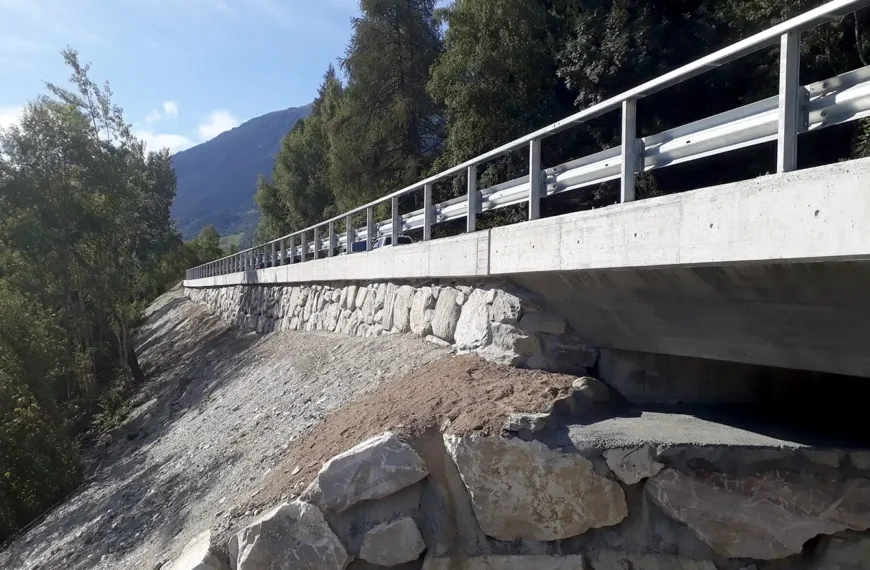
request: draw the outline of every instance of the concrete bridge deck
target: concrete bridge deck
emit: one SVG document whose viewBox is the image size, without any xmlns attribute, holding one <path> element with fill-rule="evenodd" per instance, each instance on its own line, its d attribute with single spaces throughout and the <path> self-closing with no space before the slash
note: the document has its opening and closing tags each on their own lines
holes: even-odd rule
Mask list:
<svg viewBox="0 0 870 570">
<path fill-rule="evenodd" d="M 603 347 L 870 377 L 870 159 L 862 159 L 535 221 L 392 248 L 185 281 L 187 287 L 422 279 L 473 278 L 512 281 L 544 298 L 571 322 L 574 329 L 591 343 Z"/>
</svg>

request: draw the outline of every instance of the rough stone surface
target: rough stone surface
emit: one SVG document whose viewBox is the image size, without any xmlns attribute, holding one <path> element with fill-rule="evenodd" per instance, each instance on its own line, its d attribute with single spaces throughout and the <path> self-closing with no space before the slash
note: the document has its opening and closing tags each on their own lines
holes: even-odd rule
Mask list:
<svg viewBox="0 0 870 570">
<path fill-rule="evenodd" d="M 717 570 L 716 565 L 710 561 L 697 561 L 675 556 L 661 555 L 638 555 L 609 551 L 599 551 L 589 556 L 592 570 Z"/>
<path fill-rule="evenodd" d="M 487 535 L 500 540 L 530 539 L 548 541 L 580 535 L 590 529 L 617 524 L 628 515 L 624 493 L 617 483 L 596 473 L 591 461 L 579 455 L 554 452 L 539 442 L 476 436 L 461 437 L 444 435 L 445 446 L 453 459 L 468 490 L 480 527 Z"/>
<path fill-rule="evenodd" d="M 560 335 L 567 331 L 567 323 L 565 319 L 545 312 L 525 312 L 520 320 L 520 326 L 523 330 Z"/>
<path fill-rule="evenodd" d="M 435 298 L 431 287 L 424 287 L 417 290 L 414 295 L 410 312 L 410 327 L 412 332 L 417 335 L 423 337 L 430 335 L 432 332 L 432 315 L 435 304 Z"/>
<path fill-rule="evenodd" d="M 462 306 L 458 301 L 461 293 L 455 289 L 447 287 L 443 289 L 440 293 L 435 307 L 432 319 L 432 331 L 434 335 L 443 340 L 449 342 L 453 342 L 455 330 L 462 311 Z"/>
<path fill-rule="evenodd" d="M 367 532 L 363 540 L 359 557 L 374 564 L 384 566 L 393 566 L 417 559 L 424 550 L 426 546 L 414 521 L 407 516 L 396 521 L 379 525 Z"/>
<path fill-rule="evenodd" d="M 718 473 L 697 472 L 687 475 L 673 469 L 666 469 L 646 482 L 645 491 L 667 514 L 691 527 L 698 536 L 723 556 L 736 558 L 777 559 L 799 553 L 806 541 L 818 535 L 829 535 L 846 529 L 863 530 L 870 528 L 870 480 L 860 478 L 843 480 L 806 472 L 779 471 L 743 477 L 736 477 Z"/>
<path fill-rule="evenodd" d="M 544 431 L 549 425 L 552 418 L 549 413 L 509 413 L 504 426 L 505 431 L 517 432 L 526 431 L 533 433 Z"/>
<path fill-rule="evenodd" d="M 590 570 L 583 555 L 554 556 L 542 555 L 495 555 L 464 558 L 445 558 L 427 557 L 423 565 L 423 570 Z M 636 570 L 644 570 L 640 568 Z"/>
<path fill-rule="evenodd" d="M 412 301 L 415 291 L 413 287 L 405 285 L 400 287 L 396 293 L 393 311 L 393 327 L 400 332 L 410 332 L 410 312 Z"/>
<path fill-rule="evenodd" d="M 825 540 L 821 546 L 813 567 L 819 570 L 865 570 L 870 567 L 870 536 L 855 536 L 853 537 L 833 537 Z"/>
<path fill-rule="evenodd" d="M 650 444 L 638 447 L 630 448 L 618 448 L 606 450 L 603 454 L 608 466 L 620 480 L 627 484 L 632 485 L 655 475 L 665 467 L 662 463 L 655 461 L 655 452 Z"/>
<path fill-rule="evenodd" d="M 317 506 L 300 501 L 293 501 L 279 506 L 266 514 L 254 524 L 241 531 L 230 540 L 229 554 L 236 557 L 236 570 L 293 570 L 300 569 L 323 570 L 344 569 L 350 560 L 342 544 L 332 531 Z"/>
<path fill-rule="evenodd" d="M 575 381 L 573 385 L 574 390 L 593 402 L 600 403 L 610 400 L 611 396 L 611 390 L 605 383 L 595 378 L 586 376 L 588 377 L 582 377 Z"/>
<path fill-rule="evenodd" d="M 382 498 L 419 481 L 427 476 L 428 471 L 423 461 L 412 448 L 399 440 L 394 434 L 389 432 L 367 440 L 327 461 L 322 467 L 315 480 L 303 495 L 303 499 L 312 502 L 324 510 L 339 512 L 361 501 Z"/>
<path fill-rule="evenodd" d="M 167 567 L 167 570 L 229 570 L 229 565 L 227 560 L 211 551 L 211 532 L 207 530 L 186 544 L 182 553 L 172 564 Z"/>
<path fill-rule="evenodd" d="M 486 300 L 486 292 L 476 289 L 471 294 L 464 304 L 454 333 L 455 343 L 460 350 L 474 350 L 488 345 L 491 339 L 490 326 L 490 308 Z"/>
</svg>

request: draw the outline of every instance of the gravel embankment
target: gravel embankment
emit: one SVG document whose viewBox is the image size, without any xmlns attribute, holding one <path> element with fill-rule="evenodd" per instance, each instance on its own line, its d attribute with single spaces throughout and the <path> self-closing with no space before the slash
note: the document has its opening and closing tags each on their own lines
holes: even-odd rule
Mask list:
<svg viewBox="0 0 870 570">
<path fill-rule="evenodd" d="M 187 301 L 180 292 L 172 292 L 155 301 L 137 338 L 148 383 L 135 400 L 140 403 L 128 420 L 100 447 L 91 451 L 96 471 L 84 487 L 0 553 L 0 568 L 30 570 L 151 569 L 177 555 L 186 542 L 207 528 L 241 522 L 247 513 L 238 513 L 238 506 L 249 502 L 296 440 L 310 430 L 325 414 L 375 388 L 383 380 L 404 375 L 421 366 L 449 355 L 448 351 L 409 336 L 391 335 L 367 339 L 323 333 L 279 333 L 262 336 L 233 330 L 202 308 Z"/>
</svg>

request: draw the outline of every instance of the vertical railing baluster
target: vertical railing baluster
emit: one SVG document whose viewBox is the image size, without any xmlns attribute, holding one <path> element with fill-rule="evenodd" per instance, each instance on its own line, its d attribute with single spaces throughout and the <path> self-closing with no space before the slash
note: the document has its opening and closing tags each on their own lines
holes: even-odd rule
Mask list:
<svg viewBox="0 0 870 570">
<path fill-rule="evenodd" d="M 635 189 L 637 157 L 636 100 L 630 99 L 623 102 L 622 107 L 622 140 L 621 155 L 622 159 L 621 172 L 621 190 L 620 201 L 623 203 L 635 200 Z"/>
<path fill-rule="evenodd" d="M 330 221 L 328 225 L 328 240 L 329 244 L 328 257 L 334 256 L 336 246 L 335 221 Z"/>
<path fill-rule="evenodd" d="M 300 233 L 300 263 L 305 262 L 308 251 L 308 244 L 305 235 L 304 231 Z"/>
<path fill-rule="evenodd" d="M 471 233 L 476 231 L 476 220 L 477 216 L 480 212 L 480 195 L 477 189 L 477 165 L 473 165 L 467 168 L 467 232 Z"/>
<path fill-rule="evenodd" d="M 371 251 L 374 244 L 375 237 L 374 234 L 373 207 L 369 206 L 366 210 L 366 252 Z"/>
<path fill-rule="evenodd" d="M 394 247 L 398 246 L 398 239 L 401 222 L 401 217 L 399 214 L 399 202 L 398 197 L 393 197 L 391 200 L 392 217 L 391 222 L 391 245 Z"/>
<path fill-rule="evenodd" d="M 319 228 L 315 227 L 313 230 L 313 257 L 315 260 L 319 258 L 320 243 L 319 232 Z"/>
<path fill-rule="evenodd" d="M 288 239 L 289 239 L 289 243 L 287 245 L 287 254 L 288 258 L 287 263 L 291 264 L 295 263 L 295 235 L 290 235 Z"/>
<path fill-rule="evenodd" d="M 279 251 L 277 262 L 277 265 L 284 265 L 286 262 L 286 258 L 285 239 L 281 238 L 278 245 Z"/>
<path fill-rule="evenodd" d="M 800 84 L 799 74 L 800 68 L 800 31 L 785 32 L 781 37 L 779 76 L 778 127 L 777 140 L 777 173 L 783 173 L 795 170 L 797 165 L 797 138 L 799 130 Z"/>
<path fill-rule="evenodd" d="M 355 238 L 355 233 L 352 222 L 352 218 L 349 214 L 345 218 L 345 254 L 348 255 L 352 253 L 352 244 Z"/>
<path fill-rule="evenodd" d="M 423 231 L 423 240 L 427 241 L 431 239 L 431 233 L 433 222 L 433 215 L 434 213 L 432 203 L 433 184 L 429 183 L 424 185 L 424 191 L 423 208 L 424 212 Z"/>
<path fill-rule="evenodd" d="M 276 242 L 272 241 L 270 244 L 271 254 L 271 266 L 273 267 L 277 266 L 277 253 Z"/>
<path fill-rule="evenodd" d="M 535 220 L 540 218 L 540 206 L 543 195 L 543 182 L 541 174 L 541 139 L 530 140 L 529 149 L 529 189 L 528 220 Z"/>
</svg>

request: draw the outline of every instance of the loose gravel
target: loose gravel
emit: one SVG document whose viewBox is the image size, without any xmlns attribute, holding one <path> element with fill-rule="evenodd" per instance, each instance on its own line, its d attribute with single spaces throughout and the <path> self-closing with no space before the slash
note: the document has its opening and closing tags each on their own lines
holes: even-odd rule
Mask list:
<svg viewBox="0 0 870 570">
<path fill-rule="evenodd" d="M 188 541 L 207 528 L 233 528 L 258 513 L 239 511 L 239 506 L 250 502 L 296 439 L 304 435 L 330 411 L 374 389 L 384 380 L 405 375 L 419 367 L 451 355 L 448 350 L 406 335 L 390 335 L 367 339 L 324 333 L 281 333 L 258 335 L 233 329 L 176 291 L 163 296 L 151 306 L 137 336 L 141 361 L 149 382 L 135 399 L 137 407 L 123 425 L 89 452 L 95 471 L 85 486 L 0 552 L 0 568 L 29 570 L 152 569 L 175 558 Z"/>
</svg>

